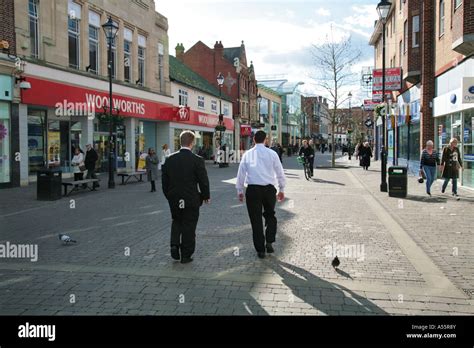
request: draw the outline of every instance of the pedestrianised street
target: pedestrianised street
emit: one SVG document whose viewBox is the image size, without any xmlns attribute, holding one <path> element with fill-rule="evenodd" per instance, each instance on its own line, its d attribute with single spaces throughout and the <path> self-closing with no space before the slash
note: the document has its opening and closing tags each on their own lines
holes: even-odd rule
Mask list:
<svg viewBox="0 0 474 348">
<path fill-rule="evenodd" d="M 197 247 L 192 264 L 182 264 L 171 259 L 169 247 L 171 217 L 158 180 L 156 193 L 150 193 L 147 183 L 131 183 L 109 191 L 103 184 L 97 192 L 83 192 L 52 202 L 42 202 L 35 199 L 35 185 L 2 191 L 0 198 L 2 235 L 0 246 L 28 244 L 37 246 L 37 259 L 12 257 L 0 259 L 0 315 L 121 315 L 347 315 L 452 314 L 473 315 L 472 295 L 474 287 L 473 270 L 472 208 L 474 193 L 460 189 L 461 201 L 441 193 L 439 183 L 434 184 L 432 197 L 427 197 L 414 177 L 409 178 L 409 194 L 406 199 L 390 198 L 379 190 L 380 170 L 375 166 L 364 172 L 355 160 L 349 161 L 346 156 L 337 159 L 337 168 L 330 168 L 330 155 L 317 154 L 315 176 L 307 182 L 295 157 L 284 157 L 284 165 L 287 184 L 285 200 L 277 205 L 278 231 L 274 254 L 258 259 L 253 247 L 251 227 L 245 204 L 238 201 L 235 188 L 237 165 L 221 168 L 210 164 L 206 165 L 211 185 L 211 204 L 202 206 L 197 231 Z M 58 234 L 66 234 L 78 242 L 66 244 L 58 239 Z M 336 254 L 340 260 L 337 270 L 330 265 Z"/>
</svg>

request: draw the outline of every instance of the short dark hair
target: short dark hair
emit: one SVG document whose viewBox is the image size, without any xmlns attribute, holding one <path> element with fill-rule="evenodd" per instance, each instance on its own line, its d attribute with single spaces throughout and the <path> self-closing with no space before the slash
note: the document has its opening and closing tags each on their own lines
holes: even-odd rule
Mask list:
<svg viewBox="0 0 474 348">
<path fill-rule="evenodd" d="M 254 136 L 254 139 L 256 143 L 263 143 L 265 140 L 267 136 L 267 135 L 264 131 L 260 130 L 256 132 Z"/>
<path fill-rule="evenodd" d="M 188 147 L 191 145 L 195 138 L 195 134 L 191 131 L 187 130 L 180 133 L 180 140 L 181 146 Z"/>
</svg>

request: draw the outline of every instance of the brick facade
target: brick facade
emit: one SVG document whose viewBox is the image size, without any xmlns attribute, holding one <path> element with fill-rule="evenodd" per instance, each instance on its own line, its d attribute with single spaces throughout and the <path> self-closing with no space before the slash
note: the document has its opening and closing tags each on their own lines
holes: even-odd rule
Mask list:
<svg viewBox="0 0 474 348">
<path fill-rule="evenodd" d="M 14 0 L 0 0 L 0 13 L 2 14 L 2 18 L 0 21 L 0 41 L 6 40 L 9 44 L 9 50 L 10 54 L 15 55 L 16 53 L 15 25 L 14 20 Z"/>
<path fill-rule="evenodd" d="M 234 114 L 243 120 L 248 123 L 258 121 L 257 112 L 257 83 L 253 69 L 253 65 L 247 66 L 247 60 L 243 41 L 241 46 L 225 49 L 221 41 L 216 42 L 212 49 L 199 40 L 196 44 L 186 51 L 182 45 L 177 47 L 176 56 L 179 59 L 193 70 L 202 76 L 210 83 L 217 87 L 217 82 L 216 77 L 220 72 L 225 76 L 224 89 L 225 93 L 231 97 L 233 101 Z M 240 71 L 239 73 L 234 65 L 235 58 L 239 58 L 240 64 Z"/>
</svg>

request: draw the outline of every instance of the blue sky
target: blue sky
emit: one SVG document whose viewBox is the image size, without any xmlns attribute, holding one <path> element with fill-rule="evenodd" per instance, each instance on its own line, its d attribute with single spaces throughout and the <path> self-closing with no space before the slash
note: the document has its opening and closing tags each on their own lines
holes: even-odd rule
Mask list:
<svg viewBox="0 0 474 348">
<path fill-rule="evenodd" d="M 220 0 L 156 0 L 156 10 L 168 18 L 169 24 L 170 54 L 174 54 L 174 48 L 178 42 L 183 43 L 186 50 L 199 40 L 212 47 L 216 40 L 221 40 L 225 47 L 237 46 L 244 40 L 247 53 L 247 59 L 253 61 L 258 76 L 283 75 L 290 81 L 302 81 L 306 83 L 300 88 L 306 94 L 322 94 L 310 76 L 314 75 L 315 69 L 312 62 L 311 47 L 321 43 L 328 39 L 336 41 L 351 34 L 354 47 L 360 49 L 362 54 L 359 64 L 353 70 L 359 74 L 362 67 L 373 65 L 373 49 L 368 43 L 377 15 L 376 10 L 377 0 L 354 0 L 350 1 L 334 0 L 330 1 L 310 0 L 294 0 L 290 1 L 274 0 L 242 0 L 238 1 Z M 368 95 L 359 90 L 359 84 L 345 88 L 356 96 L 355 103 Z"/>
</svg>

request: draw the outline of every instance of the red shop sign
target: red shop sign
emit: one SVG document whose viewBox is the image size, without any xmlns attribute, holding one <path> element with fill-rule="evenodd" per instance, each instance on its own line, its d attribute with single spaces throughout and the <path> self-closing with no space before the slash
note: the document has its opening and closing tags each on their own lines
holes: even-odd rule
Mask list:
<svg viewBox="0 0 474 348">
<path fill-rule="evenodd" d="M 108 108 L 109 100 L 108 93 L 100 91 L 44 80 L 28 76 L 27 81 L 31 83 L 31 89 L 22 91 L 22 102 L 26 104 L 53 107 L 57 109 L 62 109 L 62 112 L 69 111 L 74 115 L 75 111 L 87 109 L 97 113 L 103 112 L 104 108 Z M 113 108 L 118 110 L 120 116 L 145 118 L 146 119 L 164 120 L 169 121 L 160 110 L 170 105 L 155 102 L 143 99 L 132 98 L 120 95 L 114 93 L 112 99 Z"/>
<path fill-rule="evenodd" d="M 252 132 L 252 130 L 251 125 L 241 125 L 241 136 L 250 136 Z"/>
</svg>

